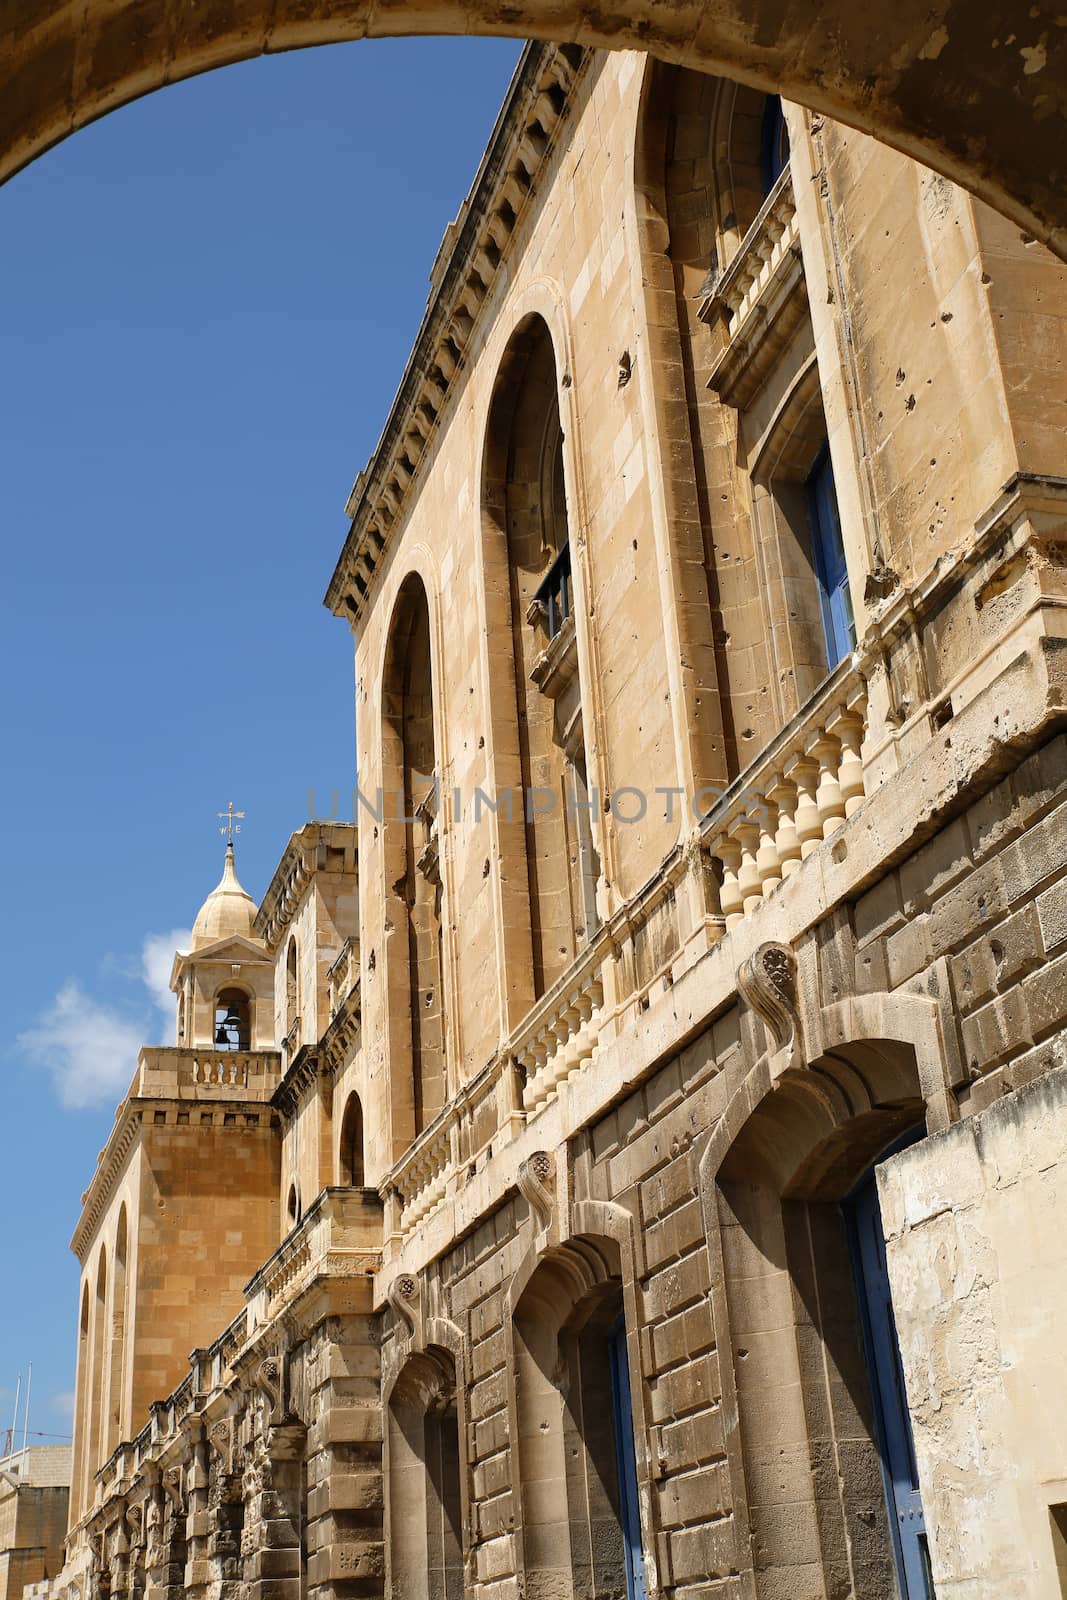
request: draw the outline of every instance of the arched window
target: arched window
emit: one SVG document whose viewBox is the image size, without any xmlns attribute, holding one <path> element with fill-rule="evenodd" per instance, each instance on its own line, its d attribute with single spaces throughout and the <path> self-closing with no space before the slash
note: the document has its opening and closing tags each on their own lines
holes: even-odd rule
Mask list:
<svg viewBox="0 0 1067 1600">
<path fill-rule="evenodd" d="M 340 1144 L 340 1180 L 342 1184 L 354 1187 L 363 1187 L 365 1183 L 364 1138 L 364 1122 L 361 1102 L 358 1094 L 353 1092 L 348 1098 L 342 1122 Z"/>
<path fill-rule="evenodd" d="M 761 157 L 765 192 L 769 194 L 789 162 L 789 135 L 780 96 L 772 95 L 767 97 L 762 122 Z"/>
<path fill-rule="evenodd" d="M 395 606 L 386 653 L 382 699 L 383 790 L 385 798 L 385 867 L 390 919 L 395 930 L 387 945 L 390 987 L 393 1061 L 410 1061 L 410 1089 L 393 1075 L 393 1136 L 402 1146 L 431 1122 L 446 1100 L 442 927 L 442 885 L 438 849 L 437 778 L 429 608 L 425 587 L 415 574 L 405 579 Z"/>
<path fill-rule="evenodd" d="M 498 786 L 525 797 L 525 814 L 504 827 L 502 869 L 510 882 L 526 880 L 535 999 L 551 987 L 597 928 L 596 887 L 600 869 L 594 839 L 586 762 L 582 697 L 575 626 L 572 563 L 557 366 L 550 330 L 542 318 L 532 315 L 516 331 L 501 363 L 490 412 L 483 497 L 486 572 L 490 586 L 508 596 L 498 632 L 509 626 L 511 647 L 495 690 L 494 722 L 518 731 L 517 782 L 498 772 Z"/>
<path fill-rule="evenodd" d="M 463 1600 L 462 1483 L 455 1366 L 449 1353 L 433 1346 L 409 1359 L 391 1392 L 387 1416 L 389 1593 L 404 1600 Z"/>
<path fill-rule="evenodd" d="M 781 589 L 784 604 L 772 609 L 770 640 L 786 707 L 799 708 L 832 670 L 855 646 L 855 631 L 843 539 L 817 367 L 812 355 L 784 401 L 751 466 L 752 502 L 757 536 L 764 563 Z"/>
<path fill-rule="evenodd" d="M 642 1552 L 637 1469 L 626 1333 L 616 1247 L 609 1241 L 586 1239 L 541 1263 L 521 1295 L 514 1314 L 521 1520 L 527 1583 L 530 1593 L 570 1595 L 626 1594 L 629 1600 L 645 1600 L 646 1586 Z"/>
<path fill-rule="evenodd" d="M 300 1220 L 301 1210 L 298 1192 L 296 1185 L 292 1183 L 289 1190 L 286 1209 L 289 1222 L 291 1228 L 295 1227 Z"/>
<path fill-rule="evenodd" d="M 291 936 L 288 945 L 286 957 L 286 991 L 285 1030 L 287 1036 L 298 1020 L 299 1008 L 298 975 L 298 948 L 295 936 Z"/>
<path fill-rule="evenodd" d="M 251 1047 L 250 1003 L 247 995 L 242 991 L 231 987 L 221 990 L 215 998 L 215 1012 L 214 1044 L 216 1049 L 222 1051 L 248 1051 Z"/>
<path fill-rule="evenodd" d="M 124 1204 L 120 1211 L 116 1239 L 111 1297 L 111 1323 L 109 1331 L 109 1383 L 106 1455 L 110 1456 L 121 1440 L 124 1420 L 124 1387 L 127 1320 L 127 1274 L 128 1228 L 127 1211 Z"/>
</svg>

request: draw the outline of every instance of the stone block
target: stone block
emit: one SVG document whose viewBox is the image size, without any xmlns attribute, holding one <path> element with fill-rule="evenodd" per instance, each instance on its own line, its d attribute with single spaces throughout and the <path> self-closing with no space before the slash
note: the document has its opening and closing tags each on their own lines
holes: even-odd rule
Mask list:
<svg viewBox="0 0 1067 1600">
<path fill-rule="evenodd" d="M 965 819 L 959 816 L 948 824 L 925 845 L 903 863 L 899 871 L 900 890 L 904 913 L 909 916 L 928 907 L 973 871 L 972 850 Z"/>
<path fill-rule="evenodd" d="M 1055 1032 L 1059 1032 L 1067 1023 L 1067 952 L 1027 977 L 1022 986 L 1030 1029 L 1036 1042 Z"/>
<path fill-rule="evenodd" d="M 1047 952 L 1054 953 L 1062 944 L 1067 943 L 1067 874 L 1037 896 L 1036 907 L 1044 946 Z"/>
<path fill-rule="evenodd" d="M 984 1072 L 1033 1043 L 1027 1002 L 1022 988 L 1016 988 L 999 997 L 964 1019 L 961 1030 L 964 1055 L 968 1071 L 973 1075 Z"/>
</svg>

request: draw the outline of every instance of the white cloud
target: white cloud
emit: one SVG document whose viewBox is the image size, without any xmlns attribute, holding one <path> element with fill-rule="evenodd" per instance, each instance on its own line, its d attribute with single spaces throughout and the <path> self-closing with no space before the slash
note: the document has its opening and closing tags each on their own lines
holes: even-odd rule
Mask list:
<svg viewBox="0 0 1067 1600">
<path fill-rule="evenodd" d="M 149 934 L 143 941 L 138 979 L 147 989 L 157 1016 L 161 1013 L 166 1021 L 155 1027 L 148 1013 L 130 1016 L 92 999 L 73 978 L 67 981 L 33 1026 L 18 1035 L 18 1045 L 32 1064 L 50 1073 L 63 1106 L 81 1108 L 115 1101 L 125 1095 L 135 1071 L 139 1050 L 155 1033 L 163 1032 L 162 1043 L 172 1044 L 174 1036 L 175 996 L 169 991 L 169 978 L 175 950 L 188 948 L 190 932 L 180 928 L 164 934 Z"/>
<path fill-rule="evenodd" d="M 191 931 L 187 929 L 175 929 L 163 934 L 148 934 L 142 945 L 141 975 L 157 1008 L 164 1014 L 166 1030 L 162 1043 L 173 1044 L 176 1009 L 176 996 L 170 991 L 169 982 L 175 953 L 179 950 L 189 950 Z"/>
<path fill-rule="evenodd" d="M 144 1031 L 138 1024 L 91 1000 L 72 979 L 63 985 L 47 1011 L 41 1014 L 35 1025 L 18 1036 L 18 1044 L 34 1064 L 51 1072 L 61 1103 L 75 1109 L 113 1100 L 126 1092 L 134 1071 Z"/>
</svg>

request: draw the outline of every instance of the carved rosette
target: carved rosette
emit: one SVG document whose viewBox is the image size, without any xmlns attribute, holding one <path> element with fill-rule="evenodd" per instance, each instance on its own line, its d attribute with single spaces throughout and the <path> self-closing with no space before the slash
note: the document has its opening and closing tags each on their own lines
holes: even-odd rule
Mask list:
<svg viewBox="0 0 1067 1600">
<path fill-rule="evenodd" d="M 736 976 L 737 987 L 743 999 L 767 1026 L 774 1052 L 798 1046 L 800 1032 L 796 985 L 796 962 L 792 950 L 784 944 L 769 942 L 760 946 L 739 966 Z"/>
</svg>

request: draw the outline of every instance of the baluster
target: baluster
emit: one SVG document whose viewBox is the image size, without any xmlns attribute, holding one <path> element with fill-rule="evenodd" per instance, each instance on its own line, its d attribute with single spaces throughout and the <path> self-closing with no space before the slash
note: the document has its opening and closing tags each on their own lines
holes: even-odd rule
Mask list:
<svg viewBox="0 0 1067 1600">
<path fill-rule="evenodd" d="M 791 875 L 799 864 L 801 857 L 801 848 L 795 822 L 795 813 L 797 802 L 797 793 L 795 785 L 783 776 L 769 790 L 768 799 L 775 805 L 777 812 L 777 824 L 775 843 L 780 866 L 780 875 L 784 879 Z"/>
<path fill-rule="evenodd" d="M 719 857 L 722 867 L 722 882 L 720 888 L 720 907 L 727 928 L 731 927 L 742 917 L 742 900 L 738 880 L 741 855 L 740 848 L 730 836 L 723 834 L 712 852 Z"/>
<path fill-rule="evenodd" d="M 823 838 L 827 837 L 843 825 L 845 818 L 845 804 L 838 778 L 838 770 L 840 759 L 840 743 L 836 737 L 821 729 L 809 743 L 809 749 L 819 764 L 816 797 Z"/>
<path fill-rule="evenodd" d="M 822 825 L 816 798 L 816 788 L 819 770 L 817 762 L 805 754 L 795 756 L 787 769 L 787 776 L 795 784 L 797 799 L 794 820 L 796 831 L 800 846 L 800 858 L 805 860 L 822 840 Z"/>
<path fill-rule="evenodd" d="M 759 835 L 759 841 L 755 861 L 763 898 L 767 899 L 782 880 L 781 864 L 776 842 L 778 814 L 776 806 L 769 795 L 764 800 L 756 802 L 753 808 L 755 820 Z"/>
<path fill-rule="evenodd" d="M 838 774 L 838 779 L 844 802 L 845 818 L 851 817 L 863 802 L 865 795 L 864 771 L 861 749 L 864 732 L 864 720 L 858 710 L 850 710 L 842 712 L 835 725 L 834 730 L 840 739 L 841 753 Z"/>
<path fill-rule="evenodd" d="M 741 856 L 738 878 L 738 886 L 741 897 L 743 914 L 748 915 L 758 907 L 762 900 L 759 875 L 756 862 L 756 850 L 758 839 L 758 827 L 746 817 L 740 817 L 735 825 L 734 832 L 740 846 Z"/>
</svg>

